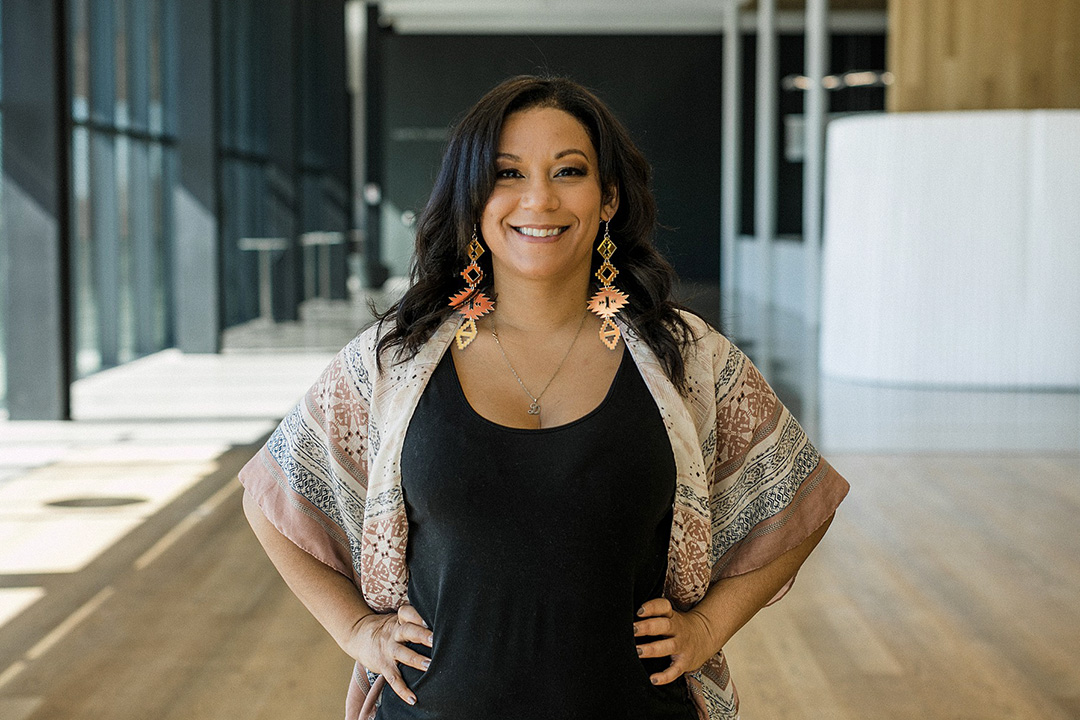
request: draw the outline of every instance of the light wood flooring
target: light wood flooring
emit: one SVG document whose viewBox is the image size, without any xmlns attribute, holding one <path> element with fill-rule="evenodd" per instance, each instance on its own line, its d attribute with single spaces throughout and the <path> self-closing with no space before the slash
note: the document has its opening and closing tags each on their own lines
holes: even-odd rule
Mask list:
<svg viewBox="0 0 1080 720">
<path fill-rule="evenodd" d="M 1080 718 L 1080 456 L 837 455 L 829 457 L 854 487 L 821 547 L 809 560 L 788 597 L 759 614 L 727 648 L 746 720 L 799 719 L 881 720 L 911 718 L 1061 720 Z M 61 577 L 0 577 L 0 587 L 42 586 L 47 595 L 0 630 L 0 719 L 5 720 L 339 720 L 351 664 L 285 588 L 246 527 L 232 477 L 251 448 L 225 455 L 214 473 L 79 574 Z M 156 545 L 176 527 L 190 528 L 171 545 Z"/>
</svg>

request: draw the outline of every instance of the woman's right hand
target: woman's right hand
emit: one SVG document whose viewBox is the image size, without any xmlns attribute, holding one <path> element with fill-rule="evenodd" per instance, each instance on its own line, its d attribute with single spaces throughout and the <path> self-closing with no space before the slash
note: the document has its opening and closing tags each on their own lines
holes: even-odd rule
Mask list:
<svg viewBox="0 0 1080 720">
<path fill-rule="evenodd" d="M 425 672 L 430 664 L 430 659 L 409 648 L 405 643 L 413 643 L 433 647 L 433 634 L 415 608 L 406 603 L 394 614 L 384 614 L 372 613 L 361 618 L 355 625 L 351 644 L 354 650 L 352 654 L 358 662 L 371 672 L 380 674 L 400 698 L 411 705 L 416 704 L 416 696 L 405 684 L 398 667 L 399 662 Z"/>
</svg>

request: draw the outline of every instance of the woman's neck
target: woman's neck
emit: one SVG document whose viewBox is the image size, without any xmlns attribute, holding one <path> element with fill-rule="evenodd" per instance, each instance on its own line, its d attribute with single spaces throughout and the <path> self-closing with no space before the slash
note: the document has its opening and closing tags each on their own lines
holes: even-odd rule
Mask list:
<svg viewBox="0 0 1080 720">
<path fill-rule="evenodd" d="M 500 283 L 497 277 L 494 285 L 497 299 L 494 319 L 499 327 L 525 333 L 551 333 L 569 326 L 579 326 L 588 298 L 588 274 L 575 281 L 539 281 L 516 279 L 510 282 Z"/>
</svg>

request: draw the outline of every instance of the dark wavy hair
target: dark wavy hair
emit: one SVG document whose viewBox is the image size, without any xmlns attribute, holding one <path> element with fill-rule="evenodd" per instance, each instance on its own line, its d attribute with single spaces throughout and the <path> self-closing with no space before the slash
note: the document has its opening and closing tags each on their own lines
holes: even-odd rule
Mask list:
<svg viewBox="0 0 1080 720">
<path fill-rule="evenodd" d="M 614 189 L 618 194 L 618 209 L 610 223 L 610 233 L 618 248 L 612 260 L 620 272 L 616 285 L 630 296 L 619 316 L 653 349 L 670 379 L 682 393 L 687 389 L 682 348 L 693 339 L 693 332 L 679 312 L 684 309 L 670 297 L 675 271 L 655 248 L 656 204 L 650 188 L 651 168 L 621 122 L 592 92 L 567 78 L 520 76 L 506 80 L 488 92 L 453 129 L 431 196 L 416 222 L 415 260 L 410 275 L 410 287 L 398 302 L 376 318 L 394 325 L 378 340 L 377 357 L 381 365 L 383 351 L 395 349 L 397 361 L 411 358 L 453 311 L 447 299 L 465 286 L 459 274 L 465 265 L 471 235 L 495 186 L 498 143 L 505 118 L 516 112 L 540 107 L 561 109 L 576 118 L 585 128 L 597 154 L 600 185 L 605 195 Z M 480 258 L 485 277 L 479 288 L 490 294 L 492 275 L 489 252 Z M 600 258 L 594 252 L 594 273 Z"/>
</svg>

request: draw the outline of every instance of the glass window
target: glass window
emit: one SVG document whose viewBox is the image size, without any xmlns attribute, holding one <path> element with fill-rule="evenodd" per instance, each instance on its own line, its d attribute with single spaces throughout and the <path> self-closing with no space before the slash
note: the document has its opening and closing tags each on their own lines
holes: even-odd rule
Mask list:
<svg viewBox="0 0 1080 720">
<path fill-rule="evenodd" d="M 170 346 L 171 342 L 171 201 L 176 178 L 170 105 L 174 70 L 174 0 L 72 0 L 69 38 L 72 80 L 72 267 L 75 361 L 77 378 Z"/>
<path fill-rule="evenodd" d="M 299 234 L 309 231 L 346 231 L 350 226 L 349 175 L 344 7 L 342 2 L 289 2 L 285 0 L 221 0 L 218 43 L 221 62 L 219 125 L 222 198 L 221 210 L 224 320 L 226 328 L 259 316 L 257 253 L 237 249 L 242 237 L 268 236 L 288 239 L 290 249 L 273 257 L 272 286 L 278 311 L 318 294 L 317 270 L 321 250 L 300 247 Z M 326 250 L 336 297 L 345 297 L 345 243 Z"/>
<path fill-rule="evenodd" d="M 150 25 L 152 4 L 146 0 L 125 0 L 125 25 L 126 69 L 126 102 L 130 125 L 134 130 L 145 132 L 149 130 L 151 60 L 150 55 Z"/>
<path fill-rule="evenodd" d="M 97 323 L 97 306 L 93 268 L 93 247 L 91 239 L 90 168 L 89 129 L 77 125 L 73 130 L 72 159 L 73 180 L 72 185 L 72 231 L 74 236 L 72 244 L 72 293 L 75 349 L 74 353 L 76 376 L 81 377 L 97 370 L 102 366 L 96 331 Z"/>
<path fill-rule="evenodd" d="M 89 0 L 72 0 L 70 7 L 71 11 L 70 30 L 71 35 L 72 115 L 74 122 L 84 122 L 89 119 L 89 66 L 90 68 L 88 26 Z"/>
</svg>

